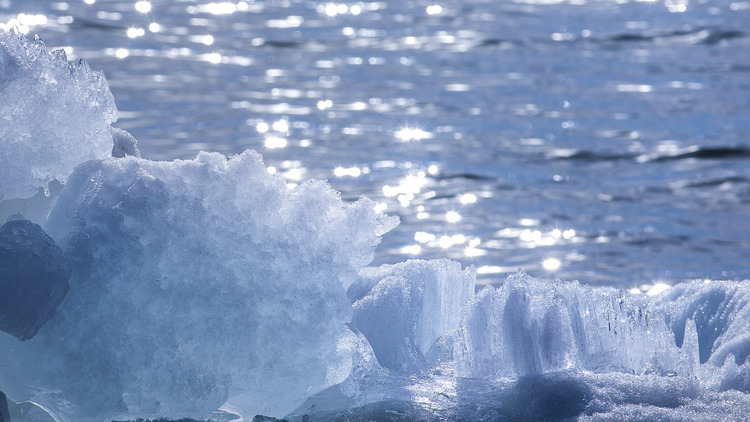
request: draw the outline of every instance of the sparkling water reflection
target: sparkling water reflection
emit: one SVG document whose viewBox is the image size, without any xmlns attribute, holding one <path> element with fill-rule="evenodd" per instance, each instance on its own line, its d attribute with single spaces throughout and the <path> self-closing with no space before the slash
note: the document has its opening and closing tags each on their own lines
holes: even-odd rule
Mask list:
<svg viewBox="0 0 750 422">
<path fill-rule="evenodd" d="M 0 0 L 0 28 L 41 35 L 50 47 L 63 48 L 70 59 L 84 58 L 106 74 L 120 110 L 118 125 L 134 134 L 145 157 L 156 159 L 189 158 L 202 149 L 234 154 L 251 147 L 262 152 L 270 170 L 284 176 L 291 187 L 308 178 L 325 178 L 349 200 L 369 195 L 379 211 L 399 215 L 403 224 L 384 239 L 373 264 L 447 256 L 476 266 L 481 283 L 496 282 L 520 267 L 530 273 L 629 288 L 642 293 L 686 279 L 750 278 L 750 225 L 746 224 L 750 203 L 750 38 L 746 32 L 750 9 L 747 2 L 570 0 L 355 2 L 276 0 L 238 1 L 78 1 Z"/>
</svg>

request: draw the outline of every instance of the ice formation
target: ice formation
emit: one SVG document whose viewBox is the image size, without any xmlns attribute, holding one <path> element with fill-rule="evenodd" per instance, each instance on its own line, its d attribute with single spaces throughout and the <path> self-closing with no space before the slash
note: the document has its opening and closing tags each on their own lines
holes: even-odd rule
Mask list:
<svg viewBox="0 0 750 422">
<path fill-rule="evenodd" d="M 16 215 L 0 229 L 0 281 L 5 301 L 0 304 L 0 389 L 11 399 L 9 412 L 33 421 L 96 421 L 145 417 L 203 417 L 219 408 L 251 420 L 256 413 L 298 420 L 561 420 L 738 420 L 750 414 L 750 287 L 740 282 L 698 281 L 673 287 L 657 296 L 643 296 L 570 282 L 538 280 L 521 273 L 475 294 L 473 269 L 448 260 L 418 261 L 368 268 L 380 238 L 397 224 L 397 219 L 378 214 L 367 198 L 347 204 L 323 181 L 307 181 L 291 189 L 280 176 L 270 175 L 258 153 L 250 151 L 228 158 L 216 153 L 202 153 L 192 160 L 157 162 L 140 158 L 135 139 L 124 131 L 110 127 L 116 110 L 103 76 L 82 64 L 69 65 L 61 53 L 49 53 L 42 44 L 0 31 L 0 91 L 7 100 L 0 105 L 0 217 L 20 212 L 34 223 Z M 25 315 L 18 303 L 37 302 L 34 315 Z M 25 199 L 46 188 L 54 190 L 50 198 Z"/>
<path fill-rule="evenodd" d="M 90 161 L 79 166 L 69 178 L 45 226 L 70 258 L 73 269 L 68 296 L 53 319 L 29 344 L 28 349 L 56 351 L 57 364 L 66 369 L 45 385 L 66 385 L 65 398 L 80 406 L 80 415 L 97 415 L 103 410 L 117 414 L 181 416 L 203 415 L 223 405 L 242 415 L 267 414 L 282 415 L 306 396 L 343 380 L 348 374 L 339 371 L 349 357 L 336 348 L 349 334 L 345 325 L 352 317 L 346 289 L 356 278 L 358 269 L 370 262 L 380 235 L 395 225 L 395 219 L 377 215 L 370 200 L 345 205 L 325 183 L 312 181 L 289 190 L 281 177 L 269 174 L 258 153 L 248 152 L 229 159 L 219 154 L 202 153 L 193 161 L 157 162 L 131 157 Z M 41 384 L 39 374 L 23 374 Z M 2 352 L 3 360 L 17 359 Z M 26 344 L 14 346 L 16 355 Z"/>
<path fill-rule="evenodd" d="M 750 327 L 750 287 L 740 282 L 694 282 L 680 285 L 658 296 L 635 296 L 616 289 L 596 289 L 573 282 L 547 282 L 520 273 L 509 276 L 499 287 L 486 287 L 463 305 L 459 329 L 446 332 L 432 347 L 444 349 L 442 359 L 426 358 L 426 368 L 418 378 L 403 369 L 391 370 L 370 363 L 378 354 L 360 346 L 362 360 L 348 380 L 311 397 L 288 418 L 299 421 L 305 414 L 313 420 L 362 420 L 547 421 L 556 420 L 611 421 L 629 420 L 688 421 L 745 420 L 750 409 L 750 362 L 747 358 Z M 413 271 L 413 280 L 432 277 Z M 387 313 L 390 298 L 382 296 Z M 425 266 L 417 261 L 403 266 Z M 394 337 L 392 347 L 397 346 L 399 339 Z"/>
</svg>

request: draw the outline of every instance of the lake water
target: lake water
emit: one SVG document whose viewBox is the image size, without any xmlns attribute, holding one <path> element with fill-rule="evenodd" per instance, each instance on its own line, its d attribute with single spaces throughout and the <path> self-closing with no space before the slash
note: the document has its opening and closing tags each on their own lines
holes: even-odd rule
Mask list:
<svg viewBox="0 0 750 422">
<path fill-rule="evenodd" d="M 103 69 L 120 110 L 117 125 L 137 137 L 143 157 L 168 160 L 193 157 L 200 149 L 233 154 L 252 148 L 262 153 L 268 166 L 295 184 L 309 178 L 324 178 L 347 199 L 370 196 L 384 212 L 401 217 L 401 225 L 383 239 L 372 264 L 395 263 L 406 259 L 449 257 L 477 267 L 479 284 L 499 282 L 520 267 L 533 276 L 636 289 L 697 279 L 750 279 L 750 0 L 593 1 L 580 0 L 323 2 L 283 0 L 225 2 L 76 0 L 70 1 L 0 0 L 0 24 L 40 35 L 49 48 L 64 48 L 70 59 L 86 58 L 93 69 Z"/>
</svg>

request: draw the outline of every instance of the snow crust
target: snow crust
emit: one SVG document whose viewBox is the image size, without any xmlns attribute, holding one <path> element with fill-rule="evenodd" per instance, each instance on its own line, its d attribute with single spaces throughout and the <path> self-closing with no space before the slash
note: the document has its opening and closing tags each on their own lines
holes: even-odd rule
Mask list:
<svg viewBox="0 0 750 422">
<path fill-rule="evenodd" d="M 280 176 L 270 175 L 258 153 L 250 151 L 229 158 L 215 153 L 200 153 L 195 159 L 160 162 L 139 158 L 136 140 L 126 132 L 110 127 L 117 109 L 102 75 L 81 64 L 68 65 L 60 53 L 49 53 L 43 44 L 0 31 L 0 92 L 19 101 L 0 103 L 0 215 L 23 211 L 0 229 L 2 293 L 41 303 L 18 280 L 35 263 L 45 263 L 47 272 L 31 276 L 37 286 L 70 286 L 63 300 L 39 310 L 43 318 L 24 315 L 13 303 L 0 308 L 0 349 L 0 389 L 11 399 L 10 412 L 32 421 L 94 421 L 166 417 L 206 418 L 219 408 L 250 421 L 257 414 L 308 420 L 634 420 L 687 421 L 743 420 L 750 411 L 750 289 L 747 282 L 699 281 L 678 285 L 655 296 L 635 295 L 616 289 L 594 288 L 574 282 L 538 280 L 520 272 L 475 294 L 475 271 L 449 260 L 417 261 L 368 268 L 381 237 L 399 222 L 376 212 L 368 198 L 347 204 L 323 181 L 306 181 L 291 189 Z M 62 183 L 49 200 L 19 201 L 48 186 L 53 179 Z M 34 333 L 23 327 L 30 320 Z"/>
</svg>

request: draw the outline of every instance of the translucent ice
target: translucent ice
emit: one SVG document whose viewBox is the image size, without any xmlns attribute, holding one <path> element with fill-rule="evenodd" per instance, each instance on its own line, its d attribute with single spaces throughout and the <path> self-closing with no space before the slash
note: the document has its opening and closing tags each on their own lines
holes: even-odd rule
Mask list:
<svg viewBox="0 0 750 422">
<path fill-rule="evenodd" d="M 710 281 L 678 285 L 671 289 L 662 299 L 660 303 L 675 334 L 677 344 L 681 345 L 686 340 L 685 327 L 694 325 L 697 337 L 700 363 L 709 363 L 720 366 L 724 363 L 728 356 L 732 356 L 736 364 L 742 364 L 750 355 L 750 287 L 745 283 L 722 281 Z"/>
<path fill-rule="evenodd" d="M 122 129 L 112 127 L 111 131 L 113 142 L 112 156 L 121 158 L 127 156 L 140 157 L 140 152 L 138 148 L 136 139 L 128 132 Z"/>
<path fill-rule="evenodd" d="M 78 164 L 86 160 L 107 157 L 111 152 L 113 143 L 109 125 L 116 120 L 117 109 L 102 72 L 91 70 L 83 60 L 73 63 L 68 62 L 62 50 L 49 52 L 41 41 L 29 41 L 24 37 L 0 30 L 0 98 L 0 139 L 2 143 L 0 150 L 0 199 L 29 198 L 55 180 L 63 182 Z"/>
</svg>

